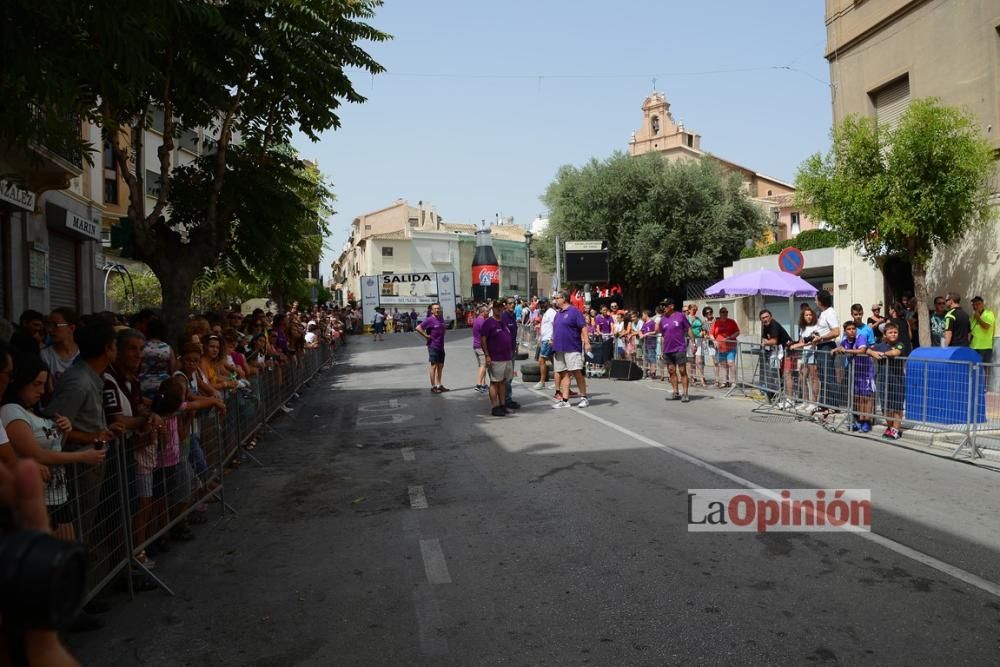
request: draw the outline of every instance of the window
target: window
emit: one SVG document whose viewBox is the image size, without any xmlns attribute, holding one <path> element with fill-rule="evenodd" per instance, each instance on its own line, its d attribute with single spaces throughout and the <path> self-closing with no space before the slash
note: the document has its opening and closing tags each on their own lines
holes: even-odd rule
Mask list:
<svg viewBox="0 0 1000 667">
<path fill-rule="evenodd" d="M 364 227 L 366 231 L 370 231 L 372 229 L 372 225 L 365 225 L 365 227 Z"/>
<path fill-rule="evenodd" d="M 386 246 L 381 248 L 382 257 L 389 257 L 389 258 L 393 257 L 393 247 Z"/>
<path fill-rule="evenodd" d="M 419 223 L 419 222 L 418 218 L 414 217 L 410 217 L 412 218 L 408 218 L 408 223 L 410 227 L 418 227 Z"/>
<path fill-rule="evenodd" d="M 770 190 L 771 189 L 767 190 L 767 196 L 772 196 L 773 192 L 774 191 Z"/>
<path fill-rule="evenodd" d="M 876 118 L 879 125 L 885 125 L 891 127 L 895 127 L 908 106 L 910 99 L 910 89 L 908 75 L 904 76 L 869 94 L 875 109 Z"/>
<path fill-rule="evenodd" d="M 119 203 L 118 182 L 118 172 L 115 164 L 112 145 L 110 141 L 105 141 L 103 153 L 103 199 L 104 203 L 117 205 Z"/>
<path fill-rule="evenodd" d="M 160 192 L 160 174 L 150 170 L 146 170 L 145 183 L 145 187 L 146 195 L 152 197 L 158 197 Z"/>
<path fill-rule="evenodd" d="M 688 147 L 693 147 L 693 135 L 687 133 L 686 138 L 686 142 Z"/>
<path fill-rule="evenodd" d="M 800 216 L 799 212 L 792 212 L 790 215 L 790 234 L 792 238 L 796 237 L 800 232 Z"/>
<path fill-rule="evenodd" d="M 113 178 L 105 178 L 104 183 L 104 203 L 109 204 L 118 205 L 119 201 L 118 184 L 117 176 Z"/>
<path fill-rule="evenodd" d="M 451 262 L 451 258 L 449 246 L 447 243 L 439 243 L 435 242 L 432 246 L 431 251 L 431 263 L 437 263 L 446 264 Z"/>
<path fill-rule="evenodd" d="M 658 116 L 653 115 L 651 119 L 651 130 L 653 135 L 658 135 L 660 131 L 660 122 Z"/>
<path fill-rule="evenodd" d="M 198 147 L 199 137 L 196 131 L 189 129 L 183 129 L 180 133 L 178 140 L 179 147 L 197 155 L 198 151 Z"/>
<path fill-rule="evenodd" d="M 150 111 L 148 118 L 148 127 L 160 134 L 163 134 L 164 128 L 164 114 L 162 109 L 158 108 L 155 108 Z"/>
</svg>

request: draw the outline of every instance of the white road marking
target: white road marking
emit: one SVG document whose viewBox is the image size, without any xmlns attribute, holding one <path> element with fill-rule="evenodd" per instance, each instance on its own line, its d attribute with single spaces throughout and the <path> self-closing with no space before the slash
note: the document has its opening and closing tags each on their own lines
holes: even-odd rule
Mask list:
<svg viewBox="0 0 1000 667">
<path fill-rule="evenodd" d="M 374 415 L 360 416 L 356 418 L 356 425 L 360 427 L 385 425 L 390 424 L 398 424 L 414 418 L 412 415 L 400 414 L 372 414 Z"/>
<path fill-rule="evenodd" d="M 442 548 L 438 539 L 429 539 L 427 540 L 420 540 L 420 547 L 428 582 L 432 584 L 446 584 L 453 583 L 445 560 Z"/>
<path fill-rule="evenodd" d="M 414 603 L 418 626 L 418 632 L 421 652 L 425 655 L 434 656 L 447 654 L 449 650 L 447 640 L 442 633 L 445 627 L 438 602 L 433 593 L 433 587 L 419 584 L 413 594 Z"/>
<path fill-rule="evenodd" d="M 413 448 L 407 447 L 401 449 L 402 456 L 403 460 L 407 462 L 411 462 L 415 461 L 415 454 Z"/>
<path fill-rule="evenodd" d="M 985 579 L 963 569 L 873 532 L 851 533 L 856 536 L 918 562 L 995 596 L 1000 598 L 1000 584 Z M 612 422 L 586 410 L 579 410 L 574 412 L 643 443 L 704 469 L 746 488 L 761 489 L 765 487 L 747 479 L 731 473 L 708 462 L 664 444 Z M 542 395 L 540 390 L 534 392 Z M 774 493 L 775 500 L 779 497 Z"/>
<path fill-rule="evenodd" d="M 411 509 L 428 509 L 428 503 L 424 491 L 423 486 L 417 485 L 415 486 L 410 486 L 408 490 L 409 494 Z"/>
<path fill-rule="evenodd" d="M 385 401 L 379 401 L 365 404 L 358 407 L 358 411 L 369 412 L 379 412 L 399 409 L 407 407 L 406 404 L 401 404 L 397 399 L 392 399 Z"/>
</svg>

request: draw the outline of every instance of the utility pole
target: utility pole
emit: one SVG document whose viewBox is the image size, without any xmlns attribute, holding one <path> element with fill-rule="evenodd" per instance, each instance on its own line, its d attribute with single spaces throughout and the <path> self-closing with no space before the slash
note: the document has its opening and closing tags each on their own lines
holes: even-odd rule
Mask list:
<svg viewBox="0 0 1000 667">
<path fill-rule="evenodd" d="M 561 249 L 560 237 L 557 235 L 555 239 L 556 271 L 555 280 L 556 278 L 556 289 L 557 291 L 562 289 L 562 261 L 560 247 Z"/>
</svg>

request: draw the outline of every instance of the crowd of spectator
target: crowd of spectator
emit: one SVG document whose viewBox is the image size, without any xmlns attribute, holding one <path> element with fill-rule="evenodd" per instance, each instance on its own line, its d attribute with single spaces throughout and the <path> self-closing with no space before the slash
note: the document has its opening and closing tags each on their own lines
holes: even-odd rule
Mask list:
<svg viewBox="0 0 1000 667">
<path fill-rule="evenodd" d="M 778 406 L 827 418 L 850 409 L 851 429 L 870 433 L 877 412 L 887 427 L 882 434 L 886 439 L 900 439 L 905 397 L 905 364 L 914 347 L 966 347 L 975 352 L 984 386 L 989 384 L 996 333 L 996 315 L 979 295 L 971 299 L 971 311 L 964 310 L 962 296 L 954 292 L 935 297 L 929 314 L 930 338 L 920 341 L 915 298 L 908 293 L 882 313 L 882 304 L 874 304 L 867 316 L 861 303 L 850 306 L 850 319 L 841 322 L 828 292 L 820 289 L 813 303 L 801 303 L 799 321 L 788 331 L 765 309 L 760 311 L 760 340 L 749 341 L 723 306 L 716 317 L 713 307 L 687 303 L 678 313 L 669 299 L 650 309 L 625 309 L 615 300 L 591 307 L 573 304 L 582 314 L 595 351 L 602 341 L 613 346 L 613 357 L 639 363 L 648 379 L 672 382 L 674 399 L 685 399 L 689 383 L 726 388 L 737 382 L 737 358 L 743 341 L 745 349 L 760 350 L 759 377 Z M 544 389 L 551 363 L 554 310 L 546 299 L 512 300 L 512 318 L 532 330 L 537 342 L 541 381 L 534 388 Z M 485 389 L 482 368 L 476 390 Z M 488 318 L 488 310 L 476 314 Z"/>
<path fill-rule="evenodd" d="M 150 571 L 156 567 L 154 558 L 170 549 L 171 542 L 194 539 L 192 524 L 203 523 L 210 481 L 201 436 L 202 418 L 213 413 L 225 415 L 228 397 L 251 392 L 265 374 L 278 386 L 302 364 L 308 349 L 344 345 L 361 321 L 354 309 L 301 308 L 294 302 L 286 312 L 272 313 L 259 309 L 245 315 L 237 310 L 194 315 L 178 327 L 171 327 L 156 310 L 144 310 L 129 316 L 108 312 L 82 316 L 68 308 L 56 308 L 47 314 L 26 310 L 6 336 L 0 336 L 0 465 L 13 472 L 21 459 L 33 460 L 39 468 L 51 531 L 61 539 L 83 541 L 92 557 L 108 556 L 94 543 L 109 533 L 108 518 L 128 523 L 135 545 L 149 545 L 130 556 Z M 96 615 L 107 607 L 98 597 L 87 606 L 71 629 L 85 631 L 103 625 Z M 112 488 L 120 470 L 126 470 L 130 517 L 123 516 Z M 252 450 L 256 438 L 250 437 L 242 446 Z M 241 457 L 235 455 L 228 465 L 238 465 Z M 146 539 L 163 532 L 155 542 Z"/>
</svg>

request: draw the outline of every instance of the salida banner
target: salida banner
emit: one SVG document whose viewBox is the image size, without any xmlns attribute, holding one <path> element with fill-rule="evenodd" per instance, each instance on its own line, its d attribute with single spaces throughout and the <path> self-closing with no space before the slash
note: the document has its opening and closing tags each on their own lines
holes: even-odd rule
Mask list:
<svg viewBox="0 0 1000 667">
<path fill-rule="evenodd" d="M 432 273 L 389 273 L 378 276 L 363 276 L 361 280 L 363 313 L 366 324 L 370 324 L 374 318 L 376 308 L 383 307 L 389 310 L 395 308 L 402 311 L 416 310 L 419 316 L 423 316 L 431 303 L 440 302 L 445 320 L 454 320 L 456 311 L 455 286 L 454 272 Z"/>
</svg>

